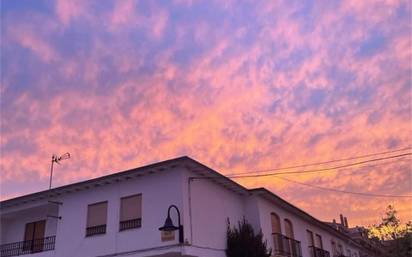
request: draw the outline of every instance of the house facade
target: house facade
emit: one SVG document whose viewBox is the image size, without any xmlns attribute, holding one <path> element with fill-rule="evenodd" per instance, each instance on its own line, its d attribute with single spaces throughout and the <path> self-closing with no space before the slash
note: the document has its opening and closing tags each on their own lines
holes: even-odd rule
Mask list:
<svg viewBox="0 0 412 257">
<path fill-rule="evenodd" d="M 273 256 L 318 257 L 335 257 L 340 256 L 355 257 L 380 256 L 366 251 L 363 246 L 345 234 L 299 209 L 264 188 L 247 189 L 208 167 L 188 157 L 182 157 L 53 189 L 2 201 L 0 205 L 1 227 L 0 256 L 61 257 L 104 257 L 125 256 L 132 257 L 155 256 L 173 257 L 184 256 L 196 256 L 225 257 L 227 223 L 233 225 L 244 218 L 254 227 L 255 231 L 261 230 Z M 179 238 L 179 230 L 170 231 L 163 229 L 169 209 L 170 220 L 177 228 L 179 216 L 182 227 L 183 238 Z M 169 208 L 173 204 L 176 208 Z"/>
</svg>

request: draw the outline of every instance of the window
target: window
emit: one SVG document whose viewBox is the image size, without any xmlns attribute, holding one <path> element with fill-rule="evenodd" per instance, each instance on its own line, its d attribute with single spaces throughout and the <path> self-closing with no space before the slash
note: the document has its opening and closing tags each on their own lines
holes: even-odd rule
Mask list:
<svg viewBox="0 0 412 257">
<path fill-rule="evenodd" d="M 335 241 L 332 240 L 331 242 L 332 248 L 332 253 L 333 255 L 337 255 L 337 252 L 336 245 Z"/>
<path fill-rule="evenodd" d="M 296 244 L 296 241 L 292 239 L 294 239 L 294 235 L 292 222 L 289 219 L 285 219 L 284 222 L 285 230 L 286 242 L 286 247 L 288 255 L 293 256 L 300 256 L 300 245 Z"/>
<path fill-rule="evenodd" d="M 107 201 L 98 203 L 88 205 L 87 222 L 86 233 L 86 237 L 87 237 L 100 234 L 104 234 L 106 233 L 107 211 Z"/>
<path fill-rule="evenodd" d="M 281 228 L 280 219 L 278 215 L 274 213 L 271 213 L 271 219 L 272 231 L 274 247 L 275 252 L 282 253 L 283 253 L 283 244 L 281 232 Z"/>
<path fill-rule="evenodd" d="M 45 227 L 46 221 L 44 220 L 40 220 L 42 221 L 30 222 L 32 223 L 27 223 L 25 227 L 25 231 L 23 247 L 23 251 L 28 251 L 32 253 L 35 252 L 39 252 L 43 251 L 44 241 Z"/>
<path fill-rule="evenodd" d="M 309 230 L 306 231 L 307 236 L 307 240 L 310 251 L 310 255 L 311 257 L 315 257 L 316 256 L 315 252 L 314 243 L 313 232 Z"/>
<path fill-rule="evenodd" d="M 322 237 L 320 235 L 316 234 L 315 241 L 315 246 L 318 248 L 323 249 Z"/>
<path fill-rule="evenodd" d="M 285 235 L 290 238 L 293 239 L 294 237 L 293 226 L 290 220 L 286 219 L 284 220 L 285 224 Z"/>
<path fill-rule="evenodd" d="M 343 253 L 343 248 L 341 244 L 338 244 L 338 255 L 344 254 Z"/>
<path fill-rule="evenodd" d="M 308 230 L 307 231 L 307 235 L 308 245 L 310 246 L 314 246 L 314 240 L 312 231 Z"/>
<path fill-rule="evenodd" d="M 135 195 L 121 198 L 120 211 L 120 218 L 119 231 L 122 231 L 130 229 L 137 228 L 141 227 L 142 209 L 142 197 L 140 193 L 139 195 Z"/>
<path fill-rule="evenodd" d="M 279 234 L 281 233 L 281 229 L 280 220 L 278 215 L 274 213 L 271 213 L 271 219 L 272 229 L 272 233 L 279 233 Z"/>
</svg>

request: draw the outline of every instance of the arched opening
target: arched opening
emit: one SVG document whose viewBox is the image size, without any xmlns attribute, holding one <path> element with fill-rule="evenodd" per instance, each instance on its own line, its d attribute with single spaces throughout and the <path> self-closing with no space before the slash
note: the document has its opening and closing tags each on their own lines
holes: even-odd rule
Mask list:
<svg viewBox="0 0 412 257">
<path fill-rule="evenodd" d="M 281 230 L 281 225 L 279 216 L 275 213 L 271 213 L 271 218 L 272 232 L 274 248 L 274 253 L 277 254 L 282 254 L 284 249 L 283 244 Z"/>
<path fill-rule="evenodd" d="M 277 233 L 281 234 L 281 227 L 280 220 L 279 216 L 275 213 L 271 213 L 271 219 L 272 229 L 272 233 Z"/>
<path fill-rule="evenodd" d="M 284 221 L 285 225 L 285 235 L 290 238 L 293 239 L 294 239 L 293 225 L 292 224 L 290 220 L 289 219 L 285 219 Z"/>
<path fill-rule="evenodd" d="M 299 251 L 299 246 L 294 239 L 294 234 L 292 222 L 288 219 L 285 219 L 284 221 L 285 231 L 285 235 L 287 238 L 287 243 L 285 248 L 286 248 L 288 253 L 292 256 L 297 256 L 297 253 L 301 251 Z"/>
<path fill-rule="evenodd" d="M 332 255 L 338 255 L 337 252 L 336 244 L 334 240 L 331 240 L 332 251 Z"/>
</svg>

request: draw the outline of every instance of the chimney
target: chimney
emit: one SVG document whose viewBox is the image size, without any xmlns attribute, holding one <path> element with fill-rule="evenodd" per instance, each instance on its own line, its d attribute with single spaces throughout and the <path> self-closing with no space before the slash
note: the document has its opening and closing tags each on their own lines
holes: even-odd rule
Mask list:
<svg viewBox="0 0 412 257">
<path fill-rule="evenodd" d="M 338 226 L 336 222 L 336 219 L 333 219 L 333 228 L 337 230 L 338 230 Z"/>
<path fill-rule="evenodd" d="M 340 224 L 343 226 L 345 226 L 344 219 L 342 214 L 340 214 Z"/>
<path fill-rule="evenodd" d="M 344 219 L 345 227 L 348 228 L 348 224 L 347 217 L 344 217 Z"/>
</svg>

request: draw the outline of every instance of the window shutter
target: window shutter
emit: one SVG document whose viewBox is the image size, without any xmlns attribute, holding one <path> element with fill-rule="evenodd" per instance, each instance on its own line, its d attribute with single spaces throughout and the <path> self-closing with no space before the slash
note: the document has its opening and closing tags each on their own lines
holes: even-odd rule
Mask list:
<svg viewBox="0 0 412 257">
<path fill-rule="evenodd" d="M 274 212 L 273 214 L 272 212 L 271 217 L 272 233 L 281 233 L 280 219 L 279 218 Z"/>
<path fill-rule="evenodd" d="M 291 221 L 287 219 L 284 220 L 285 224 L 285 235 L 290 238 L 292 239 L 294 238 L 293 227 Z"/>
<path fill-rule="evenodd" d="M 322 238 L 320 235 L 316 234 L 315 241 L 315 246 L 319 248 L 323 249 Z"/>
<path fill-rule="evenodd" d="M 307 230 L 307 237 L 309 246 L 314 246 L 314 242 L 313 233 L 309 230 Z"/>
<path fill-rule="evenodd" d="M 125 221 L 137 219 L 140 219 L 142 215 L 142 196 L 140 195 L 133 195 L 135 196 L 130 196 L 122 198 L 121 199 L 120 222 L 121 221 Z"/>
<path fill-rule="evenodd" d="M 333 255 L 337 255 L 336 244 L 334 241 L 331 242 L 332 246 L 332 251 Z"/>
<path fill-rule="evenodd" d="M 45 234 L 45 230 L 46 222 L 45 220 L 43 220 L 35 222 L 35 226 L 34 239 L 39 239 L 44 238 Z"/>
<path fill-rule="evenodd" d="M 33 223 L 27 223 L 25 229 L 25 233 L 24 240 L 26 241 L 33 240 L 34 229 L 35 227 L 35 222 L 31 222 Z"/>
<path fill-rule="evenodd" d="M 46 221 L 44 220 L 40 220 L 42 221 L 30 222 L 32 223 L 27 223 L 25 227 L 25 231 L 23 247 L 23 251 L 27 251 L 29 250 L 33 252 L 38 252 L 43 250 L 44 244 L 44 240 Z"/>
<path fill-rule="evenodd" d="M 103 202 L 94 204 L 88 206 L 87 226 L 88 227 L 93 227 L 102 225 L 106 225 L 107 219 L 107 202 Z"/>
</svg>

